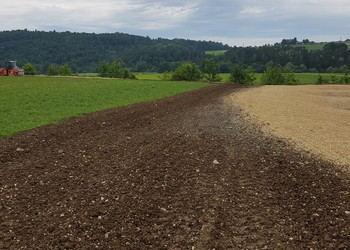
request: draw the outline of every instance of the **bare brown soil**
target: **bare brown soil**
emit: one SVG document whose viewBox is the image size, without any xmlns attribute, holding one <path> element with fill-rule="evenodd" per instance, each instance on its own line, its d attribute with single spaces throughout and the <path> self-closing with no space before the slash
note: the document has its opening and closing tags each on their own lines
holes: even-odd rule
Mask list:
<svg viewBox="0 0 350 250">
<path fill-rule="evenodd" d="M 265 86 L 258 88 L 252 88 L 247 91 L 241 92 L 233 97 L 232 100 L 244 109 L 250 115 L 266 126 L 263 127 L 264 132 L 270 133 L 290 140 L 298 146 L 324 156 L 325 158 L 344 165 L 347 165 L 346 169 L 350 171 L 350 85 L 314 85 L 312 86 Z"/>
<path fill-rule="evenodd" d="M 68 120 L 59 124 L 39 128 L 0 140 L 0 249 L 51 249 L 94 248 L 109 249 L 261 249 L 350 248 L 350 176 L 337 170 L 332 164 L 306 152 L 295 150 L 288 142 L 263 134 L 259 129 L 245 120 L 240 109 L 230 103 L 231 94 L 240 91 L 241 87 L 233 85 L 219 85 L 165 99 L 108 110 Z"/>
</svg>

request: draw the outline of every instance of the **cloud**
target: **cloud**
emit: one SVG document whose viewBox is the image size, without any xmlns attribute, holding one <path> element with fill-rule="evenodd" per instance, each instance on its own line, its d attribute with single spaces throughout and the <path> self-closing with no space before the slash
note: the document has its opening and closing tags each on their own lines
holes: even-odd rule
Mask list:
<svg viewBox="0 0 350 250">
<path fill-rule="evenodd" d="M 136 28 L 149 30 L 170 28 L 185 20 L 197 10 L 196 5 L 186 3 L 166 1 L 139 1 L 135 0 L 127 1 L 113 1 L 109 0 L 91 1 L 72 0 L 72 1 L 63 0 L 59 2 L 55 1 L 46 1 L 42 2 L 34 0 L 22 1 L 20 0 L 15 3 L 24 6 L 18 11 L 6 11 L 16 6 L 12 4 L 5 5 L 1 12 L 2 16 L 1 19 L 11 20 L 11 23 L 5 23 L 6 28 L 17 26 L 25 25 L 38 28 L 51 26 L 74 27 L 96 26 L 102 27 L 104 23 L 105 29 L 109 27 L 120 28 Z M 29 19 L 30 22 L 24 21 Z"/>
<path fill-rule="evenodd" d="M 14 2 L 4 1 L 0 10 L 0 16 L 1 28 L 7 30 L 28 28 L 29 29 L 47 30 L 87 32 L 121 32 L 158 37 L 200 39 L 204 37 L 224 39 L 232 44 L 237 40 L 240 45 L 244 39 L 253 43 L 265 42 L 274 39 L 300 37 L 304 38 L 321 37 L 340 37 L 349 38 L 350 4 L 348 0 L 291 0 L 287 1 L 273 0 L 195 0 L 191 1 L 183 0 L 101 0 L 97 1 L 87 0 L 48 0 L 44 1 L 32 0 L 18 0 Z"/>
<path fill-rule="evenodd" d="M 241 12 L 240 10 L 240 14 L 261 14 L 266 12 L 266 9 L 262 8 L 252 7 L 245 7 Z"/>
</svg>

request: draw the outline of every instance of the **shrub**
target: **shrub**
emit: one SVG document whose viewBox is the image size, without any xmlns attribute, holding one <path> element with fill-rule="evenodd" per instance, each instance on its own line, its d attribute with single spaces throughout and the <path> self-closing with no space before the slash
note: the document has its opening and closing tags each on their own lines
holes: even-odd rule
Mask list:
<svg viewBox="0 0 350 250">
<path fill-rule="evenodd" d="M 172 73 L 167 71 L 163 73 L 160 77 L 160 79 L 166 81 L 170 81 L 172 78 Z"/>
<path fill-rule="evenodd" d="M 98 76 L 103 77 L 108 77 L 109 65 L 107 62 L 104 61 L 100 63 L 98 71 L 98 73 L 99 71 Z"/>
<path fill-rule="evenodd" d="M 215 61 L 214 59 L 210 58 L 209 58 L 205 60 L 205 74 L 206 72 L 205 78 L 210 81 L 220 81 L 221 79 L 222 78 L 218 75 L 219 73 L 219 66 Z"/>
<path fill-rule="evenodd" d="M 288 72 L 285 70 L 278 66 L 273 66 L 275 67 L 267 67 L 266 71 L 262 74 L 261 79 L 261 84 L 268 85 L 296 84 L 298 81 L 295 77 L 293 72 Z"/>
<path fill-rule="evenodd" d="M 318 84 L 326 84 L 330 82 L 330 79 L 327 78 L 322 76 L 323 75 L 319 75 L 319 76 L 316 81 L 315 83 Z"/>
<path fill-rule="evenodd" d="M 99 67 L 99 74 L 97 74 L 101 77 L 117 78 L 132 79 L 136 79 L 136 77 L 131 71 L 129 68 L 124 67 L 124 65 L 122 61 L 118 60 L 119 61 L 114 61 L 109 64 L 106 62 L 102 62 Z"/>
<path fill-rule="evenodd" d="M 350 84 L 350 80 L 349 73 L 345 73 L 343 77 L 341 78 L 340 83 L 346 84 Z"/>
<path fill-rule="evenodd" d="M 59 70 L 57 65 L 56 64 L 52 64 L 50 65 L 49 66 L 47 71 L 47 75 L 54 76 L 59 74 Z"/>
<path fill-rule="evenodd" d="M 62 64 L 64 65 L 60 66 L 59 71 L 59 75 L 65 76 L 69 76 L 73 75 L 73 73 L 69 65 L 67 64 Z"/>
<path fill-rule="evenodd" d="M 319 71 L 315 68 L 311 68 L 310 70 L 309 68 L 309 73 L 319 73 Z"/>
<path fill-rule="evenodd" d="M 256 79 L 255 73 L 254 73 L 252 68 L 250 67 L 246 69 L 237 65 L 234 65 L 230 73 L 228 81 L 232 83 L 245 84 L 252 84 Z"/>
<path fill-rule="evenodd" d="M 188 62 L 185 62 L 176 69 L 172 74 L 171 80 L 180 81 L 197 81 L 201 79 L 202 78 L 202 74 L 199 68 L 196 64 Z"/>
<path fill-rule="evenodd" d="M 37 73 L 37 71 L 34 65 L 28 62 L 26 63 L 25 63 L 23 67 L 24 71 L 24 74 L 27 75 L 36 75 Z"/>
</svg>

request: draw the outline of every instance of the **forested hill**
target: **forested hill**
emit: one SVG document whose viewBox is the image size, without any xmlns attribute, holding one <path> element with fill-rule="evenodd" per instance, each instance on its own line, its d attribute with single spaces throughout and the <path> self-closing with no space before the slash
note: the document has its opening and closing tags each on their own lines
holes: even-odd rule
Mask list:
<svg viewBox="0 0 350 250">
<path fill-rule="evenodd" d="M 75 72 L 96 72 L 100 62 L 120 59 L 129 67 L 134 71 L 162 72 L 175 69 L 180 63 L 187 60 L 200 64 L 205 56 L 203 51 L 216 50 L 228 50 L 230 47 L 221 43 L 208 41 L 197 41 L 181 39 L 150 39 L 152 38 L 121 33 L 105 34 L 61 32 L 27 31 L 29 30 L 17 30 L 13 31 L 4 31 L 0 32 L 0 47 L 1 51 L 0 58 L 1 65 L 7 60 L 16 60 L 20 66 L 29 61 L 35 65 L 40 72 L 45 72 L 49 65 L 53 63 L 60 65 L 66 63 L 70 65 Z"/>
<path fill-rule="evenodd" d="M 348 48 L 349 40 L 345 42 L 311 43 L 309 42 L 297 43 L 296 38 L 294 39 L 290 40 L 296 42 L 291 44 L 286 43 L 287 39 L 282 40 L 282 43 L 277 43 L 273 45 L 267 45 L 256 47 L 234 47 L 228 50 L 222 55 L 217 56 L 216 60 L 220 63 L 221 72 L 228 72 L 233 64 L 238 64 L 244 67 L 251 66 L 255 72 L 263 72 L 269 66 L 281 66 L 286 68 L 290 71 L 299 73 L 303 72 L 322 73 L 320 72 L 335 73 L 346 73 L 350 71 L 350 49 Z"/>
</svg>

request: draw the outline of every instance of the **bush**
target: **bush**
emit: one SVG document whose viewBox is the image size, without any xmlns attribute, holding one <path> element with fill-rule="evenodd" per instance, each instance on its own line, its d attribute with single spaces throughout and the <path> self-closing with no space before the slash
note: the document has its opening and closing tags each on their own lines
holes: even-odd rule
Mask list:
<svg viewBox="0 0 350 250">
<path fill-rule="evenodd" d="M 106 62 L 102 62 L 99 67 L 99 74 L 97 74 L 101 77 L 117 78 L 132 79 L 136 79 L 136 77 L 131 71 L 129 68 L 124 67 L 124 65 L 122 61 L 118 60 L 119 61 L 114 61 L 109 64 Z"/>
<path fill-rule="evenodd" d="M 172 74 L 171 80 L 180 81 L 197 81 L 201 79 L 202 78 L 202 74 L 199 68 L 196 64 L 188 62 L 185 62 L 176 69 Z"/>
<path fill-rule="evenodd" d="M 49 65 L 47 72 L 47 75 L 51 76 L 55 76 L 59 74 L 59 70 L 57 65 L 56 64 L 53 64 Z"/>
<path fill-rule="evenodd" d="M 160 79 L 166 81 L 170 81 L 172 78 L 172 73 L 167 71 L 163 73 L 160 77 Z"/>
<path fill-rule="evenodd" d="M 309 73 L 319 73 L 319 71 L 315 68 L 311 68 L 310 70 L 309 68 Z"/>
<path fill-rule="evenodd" d="M 292 84 L 296 84 L 298 81 L 295 77 L 293 72 L 289 72 L 285 70 L 278 66 L 273 66 L 275 67 L 267 67 L 266 71 L 262 74 L 261 79 L 261 84 L 268 85 L 273 85 Z"/>
<path fill-rule="evenodd" d="M 34 65 L 28 62 L 26 63 L 25 63 L 23 67 L 24 71 L 24 74 L 27 75 L 37 75 L 37 71 Z"/>
<path fill-rule="evenodd" d="M 340 79 L 340 83 L 346 84 L 350 84 L 350 80 L 349 73 L 345 73 L 345 75 Z"/>
<path fill-rule="evenodd" d="M 98 73 L 99 71 L 98 75 L 101 77 L 108 77 L 109 65 L 108 63 L 104 61 L 105 62 L 102 62 L 100 63 Z"/>
<path fill-rule="evenodd" d="M 73 73 L 71 69 L 68 64 L 62 64 L 64 65 L 60 66 L 59 71 L 59 75 L 65 76 L 69 76 L 73 75 Z"/>
<path fill-rule="evenodd" d="M 329 82 L 329 80 L 325 78 L 320 75 L 319 76 L 316 81 L 315 83 L 318 84 L 324 84 Z"/>
<path fill-rule="evenodd" d="M 245 84 L 252 84 L 256 79 L 255 73 L 254 73 L 252 68 L 250 67 L 246 69 L 237 65 L 234 65 L 230 73 L 228 81 L 232 83 Z"/>
<path fill-rule="evenodd" d="M 221 79 L 222 78 L 218 75 L 219 73 L 219 66 L 215 61 L 214 59 L 210 58 L 209 58 L 205 60 L 205 74 L 206 72 L 205 78 L 210 81 L 220 81 Z"/>
</svg>

